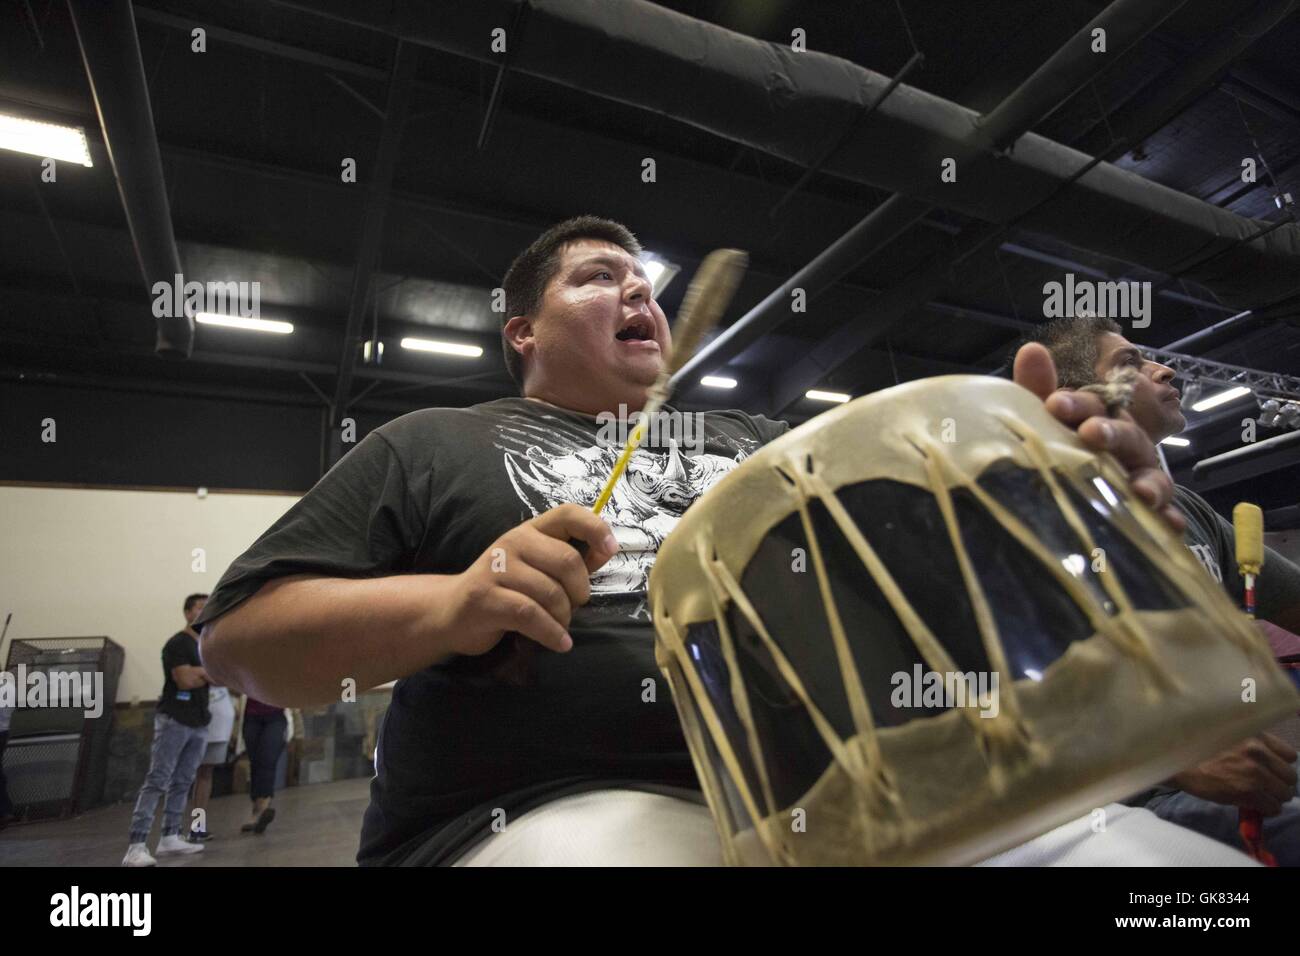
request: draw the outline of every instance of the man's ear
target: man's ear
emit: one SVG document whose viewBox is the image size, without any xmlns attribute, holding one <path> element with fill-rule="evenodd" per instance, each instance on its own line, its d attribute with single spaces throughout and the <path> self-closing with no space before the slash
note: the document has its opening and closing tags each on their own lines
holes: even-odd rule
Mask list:
<svg viewBox="0 0 1300 956">
<path fill-rule="evenodd" d="M 534 332 L 531 320 L 526 315 L 517 315 L 510 318 L 503 328 L 503 334 L 512 346 L 521 357 L 526 357 L 533 347 Z"/>
</svg>

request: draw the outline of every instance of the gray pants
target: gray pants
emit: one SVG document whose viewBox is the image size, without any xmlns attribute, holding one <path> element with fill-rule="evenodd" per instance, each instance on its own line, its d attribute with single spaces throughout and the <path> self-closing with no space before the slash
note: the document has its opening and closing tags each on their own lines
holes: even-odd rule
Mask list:
<svg viewBox="0 0 1300 956">
<path fill-rule="evenodd" d="M 207 745 L 207 727 L 189 727 L 162 713 L 156 713 L 150 766 L 134 808 L 130 833 L 130 844 L 146 842 L 160 800 L 166 796 L 162 826 L 162 836 L 179 833 L 188 795 Z"/>
</svg>

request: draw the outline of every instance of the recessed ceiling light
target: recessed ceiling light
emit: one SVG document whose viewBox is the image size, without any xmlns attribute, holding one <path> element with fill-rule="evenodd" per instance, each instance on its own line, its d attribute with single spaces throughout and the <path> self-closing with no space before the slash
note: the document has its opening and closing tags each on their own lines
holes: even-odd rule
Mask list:
<svg viewBox="0 0 1300 956">
<path fill-rule="evenodd" d="M 279 334 L 293 333 L 294 327 L 290 322 L 223 315 L 214 313 L 200 312 L 195 315 L 195 321 L 202 324 Z"/>
<path fill-rule="evenodd" d="M 1250 389 L 1244 386 L 1236 386 L 1204 398 L 1192 405 L 1192 411 L 1203 412 L 1234 400 L 1250 393 Z"/>
<path fill-rule="evenodd" d="M 86 167 L 92 166 L 84 131 L 81 127 L 73 127 L 36 121 L 8 114 L 0 114 L 0 148 L 82 165 Z"/>
<path fill-rule="evenodd" d="M 469 345 L 417 338 L 408 337 L 401 340 L 401 346 L 406 349 L 424 351 L 461 357 L 474 358 L 480 357 L 483 353 L 483 348 L 475 345 Z"/>
<path fill-rule="evenodd" d="M 716 376 L 705 376 L 700 379 L 701 384 L 707 387 L 729 389 L 734 388 L 737 384 L 737 380 L 728 377 Z"/>
<path fill-rule="evenodd" d="M 805 397 L 812 400 L 839 403 L 844 403 L 849 401 L 851 396 L 844 393 L 832 392 L 813 389 L 806 392 Z"/>
</svg>

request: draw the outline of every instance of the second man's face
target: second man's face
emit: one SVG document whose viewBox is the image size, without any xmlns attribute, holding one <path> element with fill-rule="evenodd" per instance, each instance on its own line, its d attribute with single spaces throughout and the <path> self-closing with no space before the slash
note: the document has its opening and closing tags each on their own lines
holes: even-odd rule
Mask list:
<svg viewBox="0 0 1300 956">
<path fill-rule="evenodd" d="M 1135 420 L 1155 443 L 1179 433 L 1186 427 L 1186 421 L 1180 406 L 1180 391 L 1171 384 L 1176 374 L 1173 369 L 1156 362 L 1146 360 L 1130 342 L 1118 333 L 1105 332 L 1098 339 L 1099 358 L 1096 368 L 1098 379 L 1102 381 L 1111 370 L 1128 365 L 1141 371 L 1134 388 L 1133 403 L 1130 412 Z"/>
</svg>

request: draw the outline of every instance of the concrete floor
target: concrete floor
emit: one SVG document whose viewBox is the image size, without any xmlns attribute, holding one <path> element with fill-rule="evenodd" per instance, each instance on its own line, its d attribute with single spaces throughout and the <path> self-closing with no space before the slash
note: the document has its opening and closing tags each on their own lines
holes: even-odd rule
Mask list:
<svg viewBox="0 0 1300 956">
<path fill-rule="evenodd" d="M 275 795 L 276 818 L 262 836 L 238 832 L 249 815 L 249 798 L 243 794 L 212 799 L 208 809 L 208 830 L 214 835 L 201 854 L 159 857 L 159 867 L 228 866 L 354 866 L 363 813 L 369 801 L 369 778 L 288 788 Z M 0 833 L 0 867 L 25 866 L 68 866 L 91 867 L 119 865 L 126 849 L 132 806 L 131 802 L 96 809 L 71 819 L 11 826 Z M 157 820 L 147 845 L 152 849 L 157 845 L 159 825 Z"/>
</svg>

